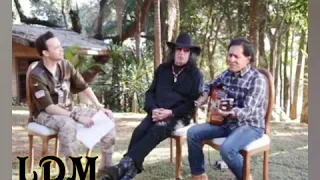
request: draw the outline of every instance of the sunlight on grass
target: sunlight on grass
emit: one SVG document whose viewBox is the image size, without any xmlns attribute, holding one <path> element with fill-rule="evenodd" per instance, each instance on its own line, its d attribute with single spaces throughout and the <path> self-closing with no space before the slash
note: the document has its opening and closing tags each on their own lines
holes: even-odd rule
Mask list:
<svg viewBox="0 0 320 180">
<path fill-rule="evenodd" d="M 308 145 L 306 146 L 300 147 L 295 150 L 307 150 L 308 149 Z"/>
<path fill-rule="evenodd" d="M 27 115 L 30 113 L 26 110 L 12 110 L 12 115 Z"/>
<path fill-rule="evenodd" d="M 281 151 L 273 153 L 269 155 L 270 157 L 280 155 L 291 153 L 292 151 L 301 150 L 308 150 L 308 145 L 304 146 L 293 149 L 286 151 Z"/>
<path fill-rule="evenodd" d="M 277 132 L 272 136 L 279 136 L 288 137 L 298 135 L 308 135 L 308 132 L 300 132 L 296 133 L 292 132 Z"/>
<path fill-rule="evenodd" d="M 20 126 L 12 126 L 12 131 L 20 131 L 25 130 L 25 128 Z"/>
<path fill-rule="evenodd" d="M 139 114 L 141 113 L 137 114 L 139 113 L 114 113 L 116 112 L 113 113 L 115 118 L 119 118 L 124 119 L 128 118 L 137 119 L 141 119 L 145 117 L 146 115 L 145 113 L 141 114 L 143 113 Z"/>
</svg>

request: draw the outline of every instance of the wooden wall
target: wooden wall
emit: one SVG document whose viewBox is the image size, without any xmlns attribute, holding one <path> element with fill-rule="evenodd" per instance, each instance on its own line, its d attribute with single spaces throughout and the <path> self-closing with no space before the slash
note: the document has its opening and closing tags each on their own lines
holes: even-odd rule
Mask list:
<svg viewBox="0 0 320 180">
<path fill-rule="evenodd" d="M 22 45 L 14 42 L 12 42 L 12 97 L 15 97 L 19 99 L 17 100 L 20 100 L 19 93 L 19 78 L 18 78 L 20 74 L 25 74 L 28 67 L 28 61 L 31 59 L 39 59 L 40 57 L 37 52 L 35 48 L 31 48 L 27 46 Z"/>
</svg>

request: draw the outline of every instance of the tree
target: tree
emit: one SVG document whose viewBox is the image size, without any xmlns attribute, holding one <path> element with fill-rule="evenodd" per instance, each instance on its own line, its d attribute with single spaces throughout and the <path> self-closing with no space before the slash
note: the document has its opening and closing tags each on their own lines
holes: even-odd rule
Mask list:
<svg viewBox="0 0 320 180">
<path fill-rule="evenodd" d="M 257 52 L 258 49 L 257 46 L 257 14 L 259 2 L 259 0 L 250 0 L 250 16 L 249 33 L 249 39 L 253 45 L 254 46 L 254 50 Z M 255 59 L 257 59 L 258 60 L 256 55 Z M 255 63 L 257 63 L 256 61 Z"/>
<path fill-rule="evenodd" d="M 295 82 L 294 89 L 293 100 L 290 111 L 290 117 L 291 119 L 295 119 L 297 118 L 297 114 L 299 91 L 300 84 L 301 78 L 300 79 L 301 74 L 302 66 L 303 68 L 302 61 L 303 55 L 302 51 L 304 50 L 305 44 L 306 34 L 304 29 L 301 29 L 300 38 L 299 49 L 297 66 L 296 65 Z"/>
<path fill-rule="evenodd" d="M 308 56 L 308 45 L 307 43 L 306 53 L 305 51 L 306 60 L 305 58 L 304 73 L 303 90 L 303 103 L 301 116 L 300 121 L 301 123 L 305 123 L 308 124 L 308 61 L 309 63 Z"/>
<path fill-rule="evenodd" d="M 154 0 L 154 9 L 155 13 L 154 20 L 154 32 L 155 32 L 154 36 L 155 40 L 154 47 L 154 52 L 155 58 L 154 69 L 156 69 L 161 63 L 161 32 L 160 15 L 160 0 Z"/>
</svg>

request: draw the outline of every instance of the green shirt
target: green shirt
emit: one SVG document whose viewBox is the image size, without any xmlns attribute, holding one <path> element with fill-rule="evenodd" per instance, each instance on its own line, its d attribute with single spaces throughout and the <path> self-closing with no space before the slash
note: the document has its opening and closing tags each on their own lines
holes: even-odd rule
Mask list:
<svg viewBox="0 0 320 180">
<path fill-rule="evenodd" d="M 73 103 L 72 98 L 72 93 L 77 93 L 82 91 L 86 89 L 88 85 L 83 78 L 79 72 L 71 65 L 69 61 L 65 60 L 60 60 L 57 65 L 57 73 L 54 75 L 45 67 L 42 59 L 39 62 L 31 72 L 29 76 L 30 80 L 29 85 L 32 102 L 34 102 L 36 107 L 34 114 L 36 116 L 47 107 L 52 104 L 57 105 L 67 110 L 72 110 Z"/>
</svg>

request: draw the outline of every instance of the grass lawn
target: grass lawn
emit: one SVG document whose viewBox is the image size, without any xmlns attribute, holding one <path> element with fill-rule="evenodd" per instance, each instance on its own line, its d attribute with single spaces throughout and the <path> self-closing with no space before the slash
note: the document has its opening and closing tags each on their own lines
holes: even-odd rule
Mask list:
<svg viewBox="0 0 320 180">
<path fill-rule="evenodd" d="M 271 129 L 272 130 L 270 159 L 269 166 L 269 180 L 285 179 L 292 180 L 301 180 L 308 179 L 308 126 L 304 124 L 292 123 L 273 122 Z M 166 140 L 161 143 L 146 157 L 144 165 L 146 171 L 136 176 L 135 180 L 171 180 L 175 179 L 175 164 L 169 162 L 170 154 L 170 141 Z M 13 107 L 12 112 L 12 179 L 18 179 L 19 174 L 18 169 L 19 166 L 17 156 L 27 156 L 29 148 L 28 143 L 28 137 L 24 127 L 27 121 L 28 112 L 22 107 Z M 127 149 L 132 131 L 138 124 L 145 115 L 143 114 L 115 113 L 117 130 L 117 139 L 114 156 L 113 157 L 114 163 L 117 163 Z M 224 180 L 235 179 L 230 170 L 226 170 L 222 171 L 214 168 L 213 165 L 216 160 L 220 160 L 219 152 L 205 146 L 204 149 L 206 164 L 206 170 L 210 180 Z M 251 171 L 254 179 L 258 180 L 262 179 L 262 169 L 263 155 L 257 155 L 252 158 Z M 189 169 L 187 157 L 187 147 L 185 142 L 183 148 L 182 177 L 185 179 L 191 179 Z M 38 165 L 41 153 L 41 147 L 42 143 L 39 137 L 34 137 L 35 153 L 35 170 L 40 175 L 40 170 Z M 99 156 L 100 150 L 98 144 L 91 155 Z M 54 147 L 54 140 L 50 141 L 49 153 L 53 153 Z M 86 148 L 82 145 L 80 148 L 82 155 L 85 155 Z M 98 156 L 96 169 L 100 160 Z M 32 177 L 27 175 L 27 178 Z"/>
</svg>

